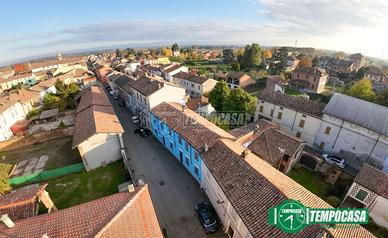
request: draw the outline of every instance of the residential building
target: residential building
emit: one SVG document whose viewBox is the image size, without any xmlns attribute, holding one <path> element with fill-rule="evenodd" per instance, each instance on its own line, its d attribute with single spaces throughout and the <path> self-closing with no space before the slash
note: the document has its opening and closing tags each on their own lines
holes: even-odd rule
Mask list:
<svg viewBox="0 0 388 238">
<path fill-rule="evenodd" d="M 109 73 L 110 73 L 114 71 L 109 67 L 105 66 L 102 66 L 102 67 L 96 70 L 96 75 L 99 80 L 104 83 L 108 82 L 107 81 L 107 78 L 106 78 Z"/>
<path fill-rule="evenodd" d="M 300 60 L 293 55 L 289 55 L 288 57 L 287 55 L 286 71 L 291 71 L 295 70 L 298 65 L 300 61 Z"/>
<path fill-rule="evenodd" d="M 36 101 L 37 94 L 35 93 L 24 90 L 19 90 L 19 91 L 2 95 L 0 98 L 0 141 L 9 140 L 13 135 L 11 128 L 16 122 L 25 118 L 28 112 L 32 110 L 32 106 L 35 99 Z"/>
<path fill-rule="evenodd" d="M 74 131 L 72 147 L 73 149 L 77 147 L 82 159 L 85 169 L 89 171 L 122 158 L 122 153 L 121 149 L 123 148 L 122 135 L 124 131 L 113 109 L 107 96 L 103 90 L 96 86 L 92 86 L 91 88 L 83 91 L 80 102 L 76 110 Z"/>
<path fill-rule="evenodd" d="M 365 61 L 366 61 L 365 57 L 360 53 L 355 53 L 357 54 L 351 54 L 349 57 L 349 59 L 352 63 L 353 61 L 353 68 L 356 72 L 357 71 L 362 67 L 365 65 Z"/>
<path fill-rule="evenodd" d="M 49 213 L 53 210 L 56 211 L 57 209 L 54 204 L 45 188 L 47 187 L 47 183 L 41 185 L 37 184 L 33 184 L 18 188 L 8 193 L 0 195 L 0 214 L 7 214 L 9 218 L 13 221 L 33 217 L 38 215 L 39 206 L 39 202 L 42 202 L 45 207 L 47 208 Z"/>
<path fill-rule="evenodd" d="M 228 236 L 233 238 L 274 236 L 279 237 L 289 237 L 289 235 L 269 224 L 267 218 L 269 209 L 288 199 L 298 200 L 306 206 L 317 208 L 332 208 L 331 206 L 284 174 L 279 171 L 266 161 L 247 150 L 241 143 L 240 138 L 236 138 L 200 116 L 191 110 L 183 108 L 179 104 L 169 103 L 162 103 L 151 111 L 152 130 L 155 137 L 166 147 L 200 184 L 220 218 Z M 359 226 L 352 228 L 323 228 L 319 226 L 309 226 L 296 235 L 300 237 L 326 237 L 330 235 L 334 237 L 374 237 L 371 233 Z"/>
<path fill-rule="evenodd" d="M 297 200 L 306 206 L 317 208 L 332 208 L 330 205 L 297 183 L 286 175 L 275 169 L 271 165 L 252 153 L 246 151 L 246 148 L 240 144 L 227 139 L 220 139 L 203 154 L 202 172 L 203 176 L 201 185 L 224 225 L 226 234 L 230 237 L 291 237 L 287 234 L 280 230 L 268 224 L 268 212 L 270 208 L 280 204 L 286 199 L 292 199 Z M 308 226 L 294 237 L 375 237 L 369 232 L 360 226 L 350 228 L 346 227 L 324 228 L 320 226 Z"/>
<path fill-rule="evenodd" d="M 354 71 L 354 64 L 352 61 L 343 59 L 334 58 L 326 56 L 319 58 L 319 66 L 327 71 L 330 75 L 335 74 L 343 74 L 347 75 Z"/>
<path fill-rule="evenodd" d="M 380 82 L 380 83 L 384 82 L 388 80 L 388 76 L 385 74 L 381 68 L 374 66 L 368 66 L 367 68 L 366 66 L 364 73 L 364 77 L 368 78 L 374 82 L 372 83 L 376 83 Z"/>
<path fill-rule="evenodd" d="M 383 106 L 345 95 L 337 93 L 335 93 L 323 111 L 322 122 L 316 137 L 316 144 L 324 151 L 332 153 L 343 153 L 350 152 L 359 157 L 358 167 L 365 161 L 373 162 L 376 166 L 381 167 L 384 160 L 388 155 L 388 108 Z M 357 167 L 357 165 L 352 166 Z"/>
<path fill-rule="evenodd" d="M 308 145 L 313 146 L 321 124 L 321 120 L 322 112 L 325 106 L 325 104 L 310 100 L 303 97 L 292 96 L 270 90 L 265 90 L 260 94 L 256 110 L 255 121 L 261 118 L 265 118 L 280 125 L 281 130 L 306 142 Z"/>
<path fill-rule="evenodd" d="M 196 112 L 202 116 L 207 116 L 214 112 L 215 110 L 211 105 L 209 102 L 209 100 L 207 97 L 201 96 L 203 97 L 190 98 L 190 100 L 186 102 L 186 107 L 191 110 Z"/>
<path fill-rule="evenodd" d="M 315 67 L 308 68 L 302 67 L 295 70 L 294 70 L 290 84 L 291 85 L 298 90 L 302 90 L 304 91 L 317 93 L 321 93 L 325 91 L 325 86 L 328 79 L 328 75 L 323 68 Z"/>
<path fill-rule="evenodd" d="M 146 237 L 159 238 L 163 237 L 150 195 L 150 193 L 147 185 L 137 188 L 130 192 L 122 192 L 68 208 L 51 213 L 13 221 L 5 216 L 1 217 L 4 221 L 0 226 L 0 234 L 5 237 L 30 237 L 71 238 L 92 237 L 107 238 L 111 237 L 120 238 L 142 238 Z"/>
<path fill-rule="evenodd" d="M 9 90 L 13 87 L 21 84 L 24 85 L 31 86 L 35 84 L 36 82 L 35 76 L 32 74 L 30 73 L 26 73 L 28 74 L 17 75 L 9 77 L 6 79 L 1 79 L 0 77 L 0 93 L 4 91 Z"/>
<path fill-rule="evenodd" d="M 185 103 L 185 89 L 169 83 L 163 80 L 160 80 L 143 75 L 139 75 L 139 78 L 130 76 L 122 75 L 115 83 L 115 87 L 118 91 L 120 96 L 126 101 L 126 105 L 133 114 L 139 117 L 142 126 L 150 128 L 150 122 L 149 113 L 151 109 L 163 102 L 168 102 Z"/>
<path fill-rule="evenodd" d="M 347 193 L 342 203 L 341 207 L 348 207 L 367 208 L 369 212 L 369 215 L 377 225 L 388 228 L 388 222 L 386 218 L 388 209 L 388 174 L 369 165 L 364 163 L 357 175 L 353 183 Z"/>
<path fill-rule="evenodd" d="M 62 57 L 58 57 L 58 59 L 45 61 L 41 62 L 28 63 L 30 70 L 34 73 L 41 71 L 45 71 L 55 69 L 57 69 L 61 67 L 65 67 L 71 65 L 78 64 L 84 61 L 82 57 L 74 57 L 66 58 L 62 59 Z"/>
<path fill-rule="evenodd" d="M 3 67 L 5 68 L 1 68 L 0 71 L 0 80 L 2 79 L 6 79 L 14 75 L 15 73 L 15 72 L 12 67 Z"/>
<path fill-rule="evenodd" d="M 270 164 L 275 168 L 284 173 L 288 173 L 295 164 L 299 162 L 305 143 L 297 138 L 289 135 L 279 130 L 279 126 L 264 119 L 261 119 L 256 122 L 247 124 L 246 126 L 234 129 L 229 133 L 237 138 L 237 141 L 251 152 Z"/>
<path fill-rule="evenodd" d="M 125 73 L 125 74 L 129 75 L 130 74 L 138 69 L 141 65 L 141 63 L 139 62 L 130 62 L 132 63 L 128 63 L 126 66 L 125 71 L 124 69 Z"/>
<path fill-rule="evenodd" d="M 165 80 L 171 83 L 173 79 L 173 76 L 180 72 L 188 72 L 188 67 L 178 64 L 170 64 L 172 65 L 165 66 L 163 69 L 163 75 Z"/>
<path fill-rule="evenodd" d="M 256 83 L 256 82 L 252 77 L 247 74 L 240 72 L 231 72 L 226 75 L 226 81 L 228 85 L 231 89 L 237 88 L 239 87 L 244 88 L 248 86 Z"/>
<path fill-rule="evenodd" d="M 234 137 L 193 111 L 184 107 L 177 103 L 168 103 L 164 102 L 152 109 L 150 114 L 151 124 L 151 129 L 154 135 L 174 156 L 190 173 L 200 184 L 202 177 L 202 153 L 206 152 L 207 148 L 211 147 L 219 138 L 225 138 L 234 139 Z"/>
<path fill-rule="evenodd" d="M 286 81 L 283 76 L 279 75 L 272 75 L 266 77 L 266 89 L 271 90 L 277 92 L 279 92 L 284 93 L 286 85 Z"/>
<path fill-rule="evenodd" d="M 43 100 L 45 96 L 46 95 L 50 93 L 54 93 L 54 95 L 57 91 L 55 85 L 55 84 L 58 79 L 56 78 L 51 78 L 45 81 L 42 81 L 35 85 L 29 88 L 28 90 L 36 92 L 38 92 L 40 95 L 41 100 Z"/>
<path fill-rule="evenodd" d="M 180 73 L 174 74 L 172 79 L 172 83 L 180 86 L 186 89 L 186 93 L 193 97 L 200 97 L 204 95 L 210 93 L 215 86 L 217 82 L 216 80 L 206 77 L 199 76 L 192 73 L 182 72 L 178 72 Z"/>
</svg>

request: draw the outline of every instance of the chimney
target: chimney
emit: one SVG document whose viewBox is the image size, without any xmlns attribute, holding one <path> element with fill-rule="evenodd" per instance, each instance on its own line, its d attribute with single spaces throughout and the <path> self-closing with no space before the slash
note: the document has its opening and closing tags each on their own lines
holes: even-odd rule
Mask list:
<svg viewBox="0 0 388 238">
<path fill-rule="evenodd" d="M 242 158 L 246 158 L 246 157 L 248 154 L 248 150 L 246 149 L 242 151 L 241 156 Z"/>
<path fill-rule="evenodd" d="M 261 125 L 257 124 L 255 126 L 255 131 L 256 133 L 260 131 L 260 126 Z"/>
<path fill-rule="evenodd" d="M 10 228 L 14 227 L 14 223 L 12 221 L 9 217 L 8 214 L 5 214 L 1 216 L 0 220 L 9 228 Z"/>
<path fill-rule="evenodd" d="M 204 153 L 208 151 L 208 146 L 206 142 L 203 147 L 203 151 Z"/>
<path fill-rule="evenodd" d="M 186 106 L 183 104 L 182 105 L 182 112 L 184 112 Z"/>
<path fill-rule="evenodd" d="M 133 184 L 129 184 L 128 187 L 128 192 L 131 193 L 135 191 L 135 188 Z"/>
</svg>

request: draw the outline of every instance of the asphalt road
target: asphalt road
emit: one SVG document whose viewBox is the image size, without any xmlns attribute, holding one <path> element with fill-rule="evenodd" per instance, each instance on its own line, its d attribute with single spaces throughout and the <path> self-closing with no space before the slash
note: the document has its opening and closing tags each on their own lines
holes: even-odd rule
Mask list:
<svg viewBox="0 0 388 238">
<path fill-rule="evenodd" d="M 200 202 L 208 200 L 205 193 L 201 190 L 199 185 L 191 175 L 186 170 L 152 135 L 148 137 L 143 138 L 133 132 L 136 128 L 129 119 L 130 115 L 128 108 L 119 108 L 116 102 L 110 97 L 112 104 L 121 123 L 125 131 L 123 137 L 126 148 L 128 158 L 134 180 L 142 179 L 149 186 L 151 195 L 161 227 L 165 229 L 169 238 L 204 237 L 226 237 L 221 227 L 216 234 L 206 235 L 202 227 L 194 210 L 195 205 Z"/>
</svg>

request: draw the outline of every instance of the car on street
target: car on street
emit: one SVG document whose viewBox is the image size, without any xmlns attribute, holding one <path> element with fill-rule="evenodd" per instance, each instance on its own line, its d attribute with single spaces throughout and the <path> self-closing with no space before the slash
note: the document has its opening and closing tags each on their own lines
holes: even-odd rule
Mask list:
<svg viewBox="0 0 388 238">
<path fill-rule="evenodd" d="M 142 137 L 146 137 L 150 135 L 152 133 L 149 129 L 140 127 L 140 128 L 137 129 L 133 132 L 136 134 L 138 134 Z"/>
<path fill-rule="evenodd" d="M 196 205 L 195 210 L 201 223 L 204 228 L 206 233 L 213 233 L 217 231 L 219 227 L 218 220 L 218 218 L 212 206 L 207 203 L 202 202 Z"/>
<path fill-rule="evenodd" d="M 137 124 L 141 122 L 140 121 L 138 117 L 137 116 L 133 116 L 129 119 L 131 120 L 133 124 Z"/>
<path fill-rule="evenodd" d="M 336 165 L 341 168 L 345 168 L 345 160 L 328 154 L 323 154 L 322 156 L 324 159 L 328 164 L 332 164 Z"/>
</svg>

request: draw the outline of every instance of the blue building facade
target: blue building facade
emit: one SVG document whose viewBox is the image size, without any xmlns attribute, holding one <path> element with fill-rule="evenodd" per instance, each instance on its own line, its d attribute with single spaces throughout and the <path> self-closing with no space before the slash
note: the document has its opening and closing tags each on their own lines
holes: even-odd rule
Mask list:
<svg viewBox="0 0 388 238">
<path fill-rule="evenodd" d="M 151 129 L 154 135 L 166 149 L 167 148 L 174 156 L 190 173 L 196 180 L 200 183 L 202 179 L 202 159 L 200 153 L 174 130 L 164 122 L 154 115 L 155 114 L 150 113 Z"/>
</svg>

